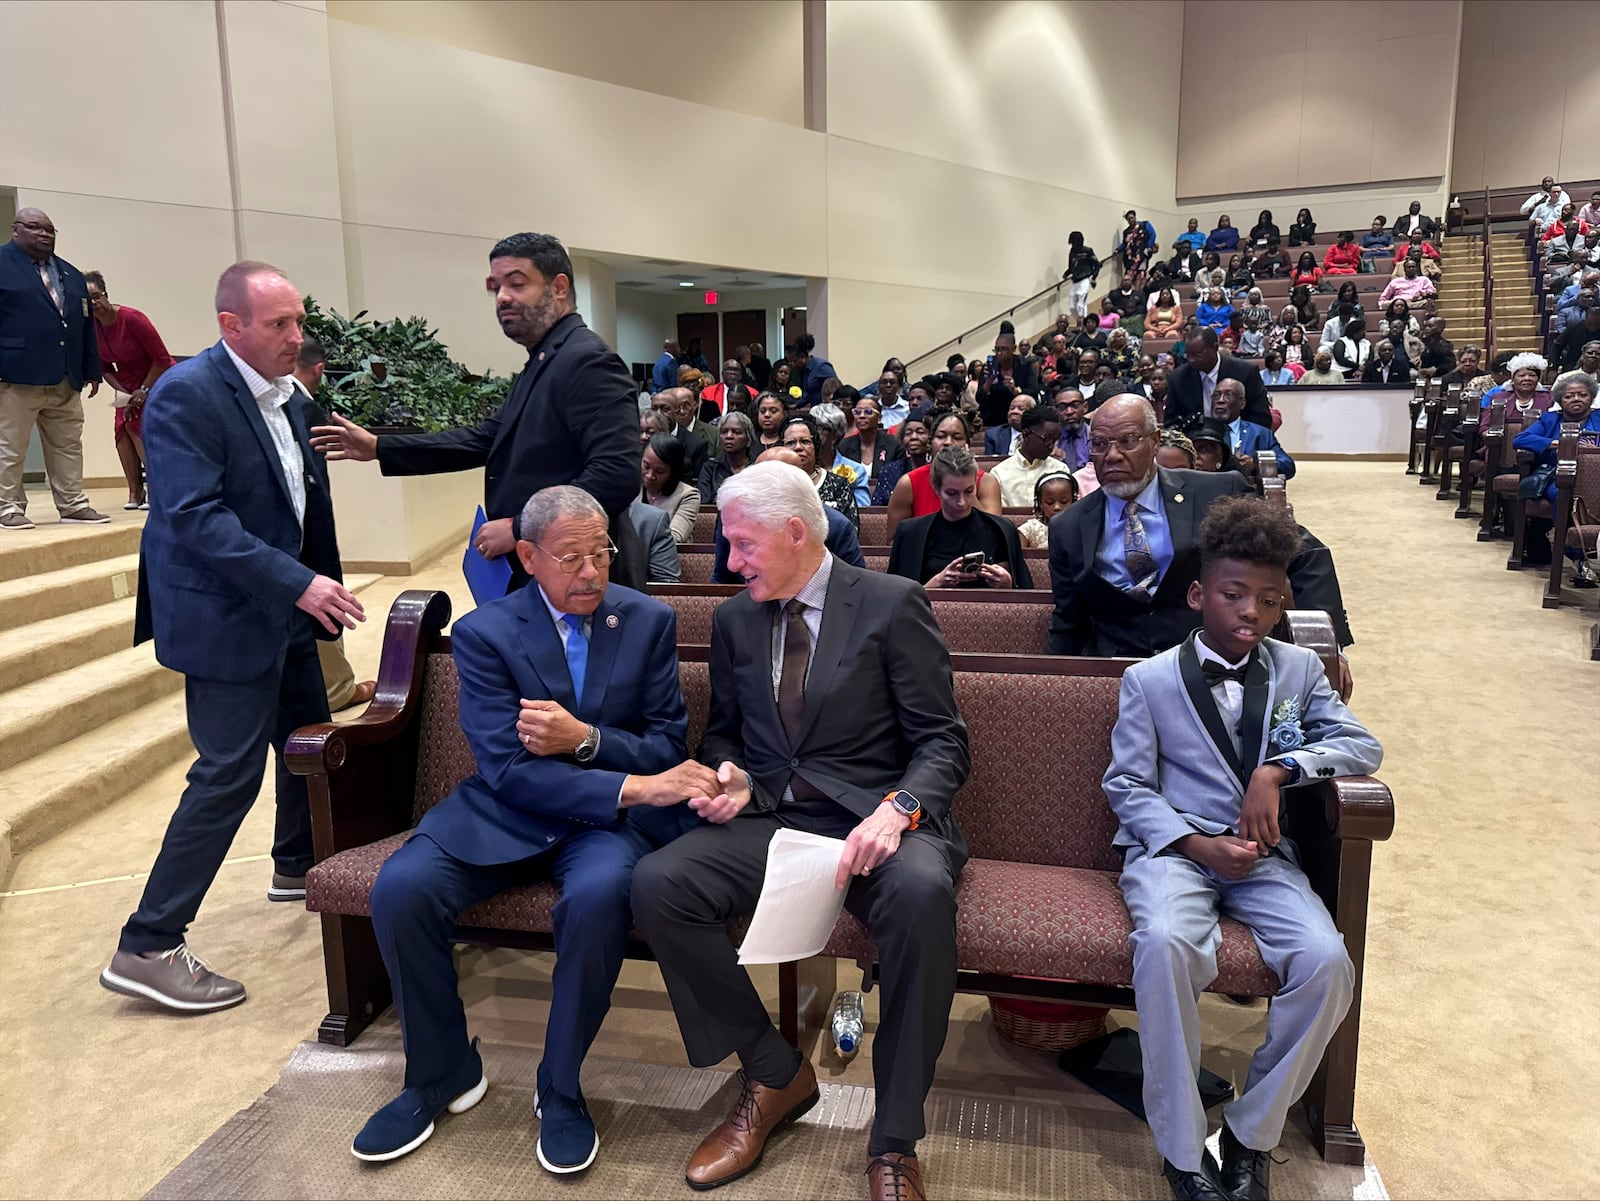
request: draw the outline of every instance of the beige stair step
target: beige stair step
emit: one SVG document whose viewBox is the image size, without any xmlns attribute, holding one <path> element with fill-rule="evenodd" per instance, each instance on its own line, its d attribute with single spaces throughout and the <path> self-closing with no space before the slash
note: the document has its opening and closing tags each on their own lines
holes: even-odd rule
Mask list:
<svg viewBox="0 0 1600 1201">
<path fill-rule="evenodd" d="M 126 554 L 0 583 L 0 629 L 6 629 L 93 607 L 134 595 L 137 588 L 138 554 Z"/>
<path fill-rule="evenodd" d="M 182 688 L 184 677 L 157 664 L 152 644 L 147 643 L 92 660 L 9 691 L 0 721 L 0 771 L 4 771 L 47 750 Z"/>
<path fill-rule="evenodd" d="M 183 694 L 177 693 L 120 716 L 76 738 L 56 746 L 0 774 L 0 883 L 4 878 L 10 857 L 32 848 L 119 799 L 164 766 L 193 753 L 186 724 Z"/>
<path fill-rule="evenodd" d="M 0 631 L 0 694 L 100 657 L 131 647 L 136 600 L 131 596 L 119 601 Z"/>
<path fill-rule="evenodd" d="M 57 526 L 46 517 L 33 531 L 0 533 L 0 581 L 10 581 L 102 560 L 138 553 L 143 523 L 119 522 L 104 526 Z"/>
</svg>

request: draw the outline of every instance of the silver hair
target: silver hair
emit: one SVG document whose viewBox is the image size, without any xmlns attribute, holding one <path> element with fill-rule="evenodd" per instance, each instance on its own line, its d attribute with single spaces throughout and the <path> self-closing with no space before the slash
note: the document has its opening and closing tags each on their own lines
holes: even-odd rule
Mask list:
<svg viewBox="0 0 1600 1201">
<path fill-rule="evenodd" d="M 968 448 L 960 446 L 949 446 L 935 455 L 930 466 L 930 479 L 935 491 L 941 488 L 944 480 L 954 476 L 977 476 L 977 465 L 975 459 Z"/>
<path fill-rule="evenodd" d="M 820 497 L 807 474 L 791 464 L 772 460 L 757 463 L 728 478 L 718 489 L 717 504 L 722 512 L 736 505 L 758 525 L 767 530 L 778 530 L 791 518 L 798 517 L 819 546 L 827 541 L 828 525 Z"/>
<path fill-rule="evenodd" d="M 1600 381 L 1593 376 L 1581 371 L 1573 371 L 1560 376 L 1551 387 L 1551 395 L 1558 400 L 1563 396 L 1568 386 L 1579 383 L 1588 393 L 1592 404 L 1600 393 Z"/>
<path fill-rule="evenodd" d="M 533 494 L 523 507 L 518 524 L 519 536 L 522 540 L 538 543 L 553 523 L 565 517 L 586 516 L 598 517 L 604 524 L 608 521 L 606 511 L 592 495 L 580 488 L 568 485 L 558 485 L 545 488 Z"/>
<path fill-rule="evenodd" d="M 642 412 L 640 419 L 641 431 L 649 425 L 651 434 L 666 434 L 672 431 L 673 425 L 661 410 L 653 408 Z"/>
<path fill-rule="evenodd" d="M 717 425 L 719 432 L 731 422 L 735 427 L 740 429 L 745 435 L 751 448 L 756 444 L 757 435 L 753 421 L 745 413 L 731 410 L 718 419 Z"/>
<path fill-rule="evenodd" d="M 844 437 L 847 427 L 847 421 L 843 410 L 831 403 L 818 403 L 811 408 L 810 415 L 819 428 L 826 428 L 837 441 Z"/>
</svg>

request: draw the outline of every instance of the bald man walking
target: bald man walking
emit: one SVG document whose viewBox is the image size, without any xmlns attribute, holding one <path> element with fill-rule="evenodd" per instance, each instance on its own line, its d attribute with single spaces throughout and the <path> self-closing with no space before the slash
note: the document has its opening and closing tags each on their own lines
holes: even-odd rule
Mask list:
<svg viewBox="0 0 1600 1201">
<path fill-rule="evenodd" d="M 33 428 L 38 427 L 48 480 L 63 524 L 103 524 L 110 519 L 91 508 L 83 487 L 82 433 L 84 418 L 81 390 L 88 382 L 92 398 L 100 388 L 101 372 L 92 312 L 82 272 L 54 254 L 57 232 L 49 216 L 38 208 L 24 208 L 16 213 L 10 242 L 0 247 L 0 532 L 21 532 L 36 528 L 27 515 L 27 498 L 23 480 L 25 459 Z"/>
</svg>

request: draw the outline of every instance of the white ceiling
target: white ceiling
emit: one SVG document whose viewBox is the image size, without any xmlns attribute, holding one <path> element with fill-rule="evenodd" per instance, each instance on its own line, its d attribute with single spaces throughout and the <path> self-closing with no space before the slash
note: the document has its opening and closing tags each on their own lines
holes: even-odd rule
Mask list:
<svg viewBox="0 0 1600 1201">
<path fill-rule="evenodd" d="M 748 290 L 794 290 L 803 295 L 805 286 L 804 277 L 672 260 L 580 251 L 581 255 L 607 264 L 616 269 L 616 288 L 639 292 L 659 294 L 708 290 L 735 293 Z M 680 288 L 680 281 L 693 281 L 694 289 Z"/>
</svg>

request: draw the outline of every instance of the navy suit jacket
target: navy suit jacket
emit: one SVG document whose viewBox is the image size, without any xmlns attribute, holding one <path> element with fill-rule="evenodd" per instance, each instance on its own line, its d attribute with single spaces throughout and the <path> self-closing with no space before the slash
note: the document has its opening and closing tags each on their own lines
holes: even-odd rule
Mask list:
<svg viewBox="0 0 1600 1201">
<path fill-rule="evenodd" d="M 1009 424 L 999 425 L 985 429 L 984 438 L 985 443 L 984 452 L 987 455 L 1009 456 L 1012 452 L 1012 437 L 1013 431 Z"/>
<path fill-rule="evenodd" d="M 81 389 L 86 381 L 98 381 L 102 378 L 94 322 L 82 273 L 57 256 L 53 258 L 59 276 L 62 308 L 58 311 L 38 272 L 37 265 L 12 241 L 0 246 L 0 381 L 48 387 L 66 379 L 74 389 Z"/>
<path fill-rule="evenodd" d="M 151 508 L 142 534 L 135 644 L 154 638 L 157 658 L 165 666 L 199 679 L 239 682 L 255 679 L 282 661 L 297 623 L 306 623 L 325 640 L 335 637 L 294 605 L 316 574 L 342 579 L 325 462 L 311 450 L 302 404 L 294 396 L 285 407 L 304 461 L 306 505 L 303 529 L 296 520 L 277 450 L 256 401 L 220 342 L 163 374 L 149 395 L 143 420 Z"/>
<path fill-rule="evenodd" d="M 609 585 L 592 621 L 583 695 L 575 699 L 564 648 L 538 586 L 534 584 L 463 615 L 451 630 L 452 651 L 459 679 L 459 719 L 478 769 L 425 815 L 418 828 L 454 858 L 476 865 L 511 863 L 546 852 L 568 835 L 592 827 L 617 828 L 620 790 L 627 773 L 655 774 L 686 760 L 687 713 L 679 681 L 675 611 L 666 604 L 619 585 Z M 580 720 L 600 728 L 600 740 L 594 760 L 584 766 L 568 755 L 536 756 L 521 743 L 515 729 L 522 698 L 553 700 Z M 656 843 L 664 843 L 679 831 L 686 808 L 638 810 L 628 814 Z"/>
</svg>

